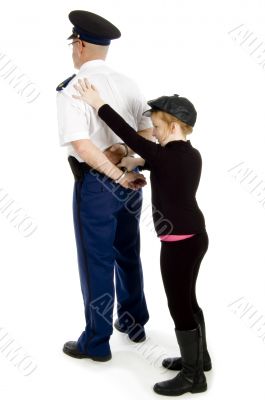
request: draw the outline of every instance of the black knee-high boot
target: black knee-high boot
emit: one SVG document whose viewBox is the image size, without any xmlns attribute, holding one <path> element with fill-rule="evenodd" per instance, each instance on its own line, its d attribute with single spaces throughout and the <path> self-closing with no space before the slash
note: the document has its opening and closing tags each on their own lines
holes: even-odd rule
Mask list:
<svg viewBox="0 0 265 400">
<path fill-rule="evenodd" d="M 200 323 L 202 333 L 203 351 L 203 367 L 204 371 L 209 371 L 212 369 L 212 365 L 210 356 L 208 352 L 206 338 L 205 322 L 204 319 L 203 311 L 201 309 L 195 314 L 194 315 L 196 320 L 199 325 Z M 182 361 L 181 357 L 178 357 L 174 358 L 168 358 L 163 360 L 162 365 L 166 368 L 170 370 L 177 370 L 175 371 L 181 370 L 182 366 Z"/>
<path fill-rule="evenodd" d="M 154 389 L 155 392 L 162 395 L 173 396 L 181 395 L 187 392 L 196 393 L 202 392 L 207 390 L 207 384 L 205 375 L 203 371 L 203 360 L 202 337 L 202 333 L 199 324 L 198 327 L 194 329 L 185 331 L 175 330 L 179 346 L 182 359 L 182 369 L 175 378 L 155 384 Z"/>
</svg>

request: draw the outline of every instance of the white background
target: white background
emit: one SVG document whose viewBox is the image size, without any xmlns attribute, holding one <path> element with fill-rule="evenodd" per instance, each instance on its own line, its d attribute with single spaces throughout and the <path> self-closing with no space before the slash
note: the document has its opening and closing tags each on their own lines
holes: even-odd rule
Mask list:
<svg viewBox="0 0 265 400">
<path fill-rule="evenodd" d="M 59 147 L 56 113 L 55 88 L 62 81 L 75 72 L 66 39 L 73 30 L 67 16 L 72 9 L 83 9 L 100 14 L 118 26 L 123 36 L 112 43 L 108 59 L 110 65 L 135 79 L 148 100 L 164 94 L 178 93 L 191 99 L 198 110 L 198 121 L 190 139 L 203 157 L 203 169 L 197 200 L 205 216 L 209 240 L 209 248 L 202 263 L 197 285 L 197 297 L 205 315 L 209 349 L 214 369 L 207 373 L 208 391 L 194 396 L 209 399 L 264 397 L 265 343 L 261 337 L 265 313 L 264 284 L 264 233 L 265 211 L 257 196 L 229 170 L 242 162 L 259 181 L 265 180 L 264 155 L 264 136 L 265 122 L 264 109 L 265 69 L 259 64 L 258 51 L 254 54 L 231 31 L 240 25 L 253 34 L 257 44 L 265 41 L 264 2 L 256 0 L 228 0 L 220 2 L 207 0 L 121 1 L 117 0 L 38 2 L 31 0 L 3 2 L 1 9 L 0 53 L 11 59 L 34 82 L 41 94 L 35 102 L 29 103 L 0 75 L 1 105 L 1 128 L 0 187 L 36 222 L 37 230 L 26 239 L 4 214 L 0 214 L 1 256 L 0 301 L 1 306 L 0 325 L 35 361 L 38 368 L 29 376 L 24 376 L 0 350 L 0 394 L 3 399 L 91 398 L 148 399 L 158 397 L 152 390 L 153 383 L 175 376 L 175 372 L 164 372 L 154 356 L 148 357 L 116 330 L 111 339 L 113 359 L 104 365 L 87 360 L 76 360 L 64 355 L 61 350 L 65 340 L 76 340 L 84 328 L 83 304 L 80 290 L 72 218 L 72 200 L 73 178 L 68 165 L 65 149 Z M 153 231 L 142 222 L 142 239 L 141 250 L 150 320 L 146 326 L 149 339 L 145 347 L 146 355 L 152 346 L 161 354 L 178 355 L 179 351 L 174 334 L 174 328 L 168 310 L 160 276 L 159 263 L 160 244 Z M 241 299 L 254 311 L 244 316 L 244 307 L 237 311 L 232 304 Z M 150 198 L 150 185 L 144 189 L 144 201 L 147 206 Z M 251 328 L 256 319 L 261 319 Z"/>
</svg>

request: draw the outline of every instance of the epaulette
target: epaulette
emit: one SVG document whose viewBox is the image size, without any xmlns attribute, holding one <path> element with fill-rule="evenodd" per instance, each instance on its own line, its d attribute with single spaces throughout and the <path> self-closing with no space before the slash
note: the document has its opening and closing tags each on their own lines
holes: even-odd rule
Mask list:
<svg viewBox="0 0 265 400">
<path fill-rule="evenodd" d="M 73 74 L 73 75 L 65 80 L 57 86 L 56 91 L 60 91 L 64 89 L 69 83 L 76 75 L 77 74 Z"/>
</svg>

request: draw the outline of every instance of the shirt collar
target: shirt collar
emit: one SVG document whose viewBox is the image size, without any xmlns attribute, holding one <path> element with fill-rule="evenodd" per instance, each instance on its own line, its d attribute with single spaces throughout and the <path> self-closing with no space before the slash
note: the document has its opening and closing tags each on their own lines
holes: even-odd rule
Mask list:
<svg viewBox="0 0 265 400">
<path fill-rule="evenodd" d="M 97 60 L 92 60 L 88 61 L 83 64 L 82 65 L 79 70 L 80 71 L 86 70 L 91 68 L 96 67 L 100 65 L 104 65 L 105 63 L 105 61 L 101 59 L 95 59 Z"/>
<path fill-rule="evenodd" d="M 183 140 L 173 140 L 169 142 L 163 147 L 166 147 L 177 146 L 182 145 L 191 146 L 191 144 L 190 140 L 185 141 Z"/>
</svg>

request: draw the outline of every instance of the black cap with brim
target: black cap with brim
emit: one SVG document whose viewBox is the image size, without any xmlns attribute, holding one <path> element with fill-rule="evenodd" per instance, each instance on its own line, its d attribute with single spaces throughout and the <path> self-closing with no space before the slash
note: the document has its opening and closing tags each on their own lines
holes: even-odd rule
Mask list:
<svg viewBox="0 0 265 400">
<path fill-rule="evenodd" d="M 74 26 L 72 34 L 67 38 L 72 39 L 77 38 L 84 41 L 94 44 L 105 46 L 110 44 L 111 40 L 119 38 L 121 34 L 117 27 L 116 27 L 111 23 L 109 21 L 98 15 L 87 11 L 77 10 L 70 12 L 69 19 Z"/>
<path fill-rule="evenodd" d="M 195 125 L 197 114 L 195 107 L 193 105 L 187 98 L 175 94 L 172 96 L 162 96 L 156 99 L 148 101 L 147 104 L 152 108 L 146 111 L 142 114 L 147 117 L 150 117 L 154 111 L 163 111 L 168 113 L 174 116 L 183 122 L 193 127 Z"/>
</svg>

